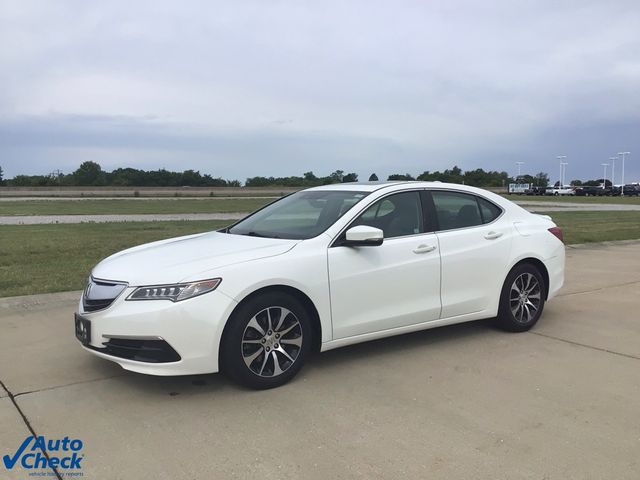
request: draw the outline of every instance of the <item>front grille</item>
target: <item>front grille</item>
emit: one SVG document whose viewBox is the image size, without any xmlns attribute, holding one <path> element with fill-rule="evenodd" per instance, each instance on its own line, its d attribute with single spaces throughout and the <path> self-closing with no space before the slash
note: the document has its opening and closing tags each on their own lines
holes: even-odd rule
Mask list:
<svg viewBox="0 0 640 480">
<path fill-rule="evenodd" d="M 182 359 L 180 356 L 165 340 L 144 340 L 132 339 L 112 338 L 108 341 L 103 343 L 104 348 L 99 348 L 91 347 L 95 350 L 113 356 L 121 358 L 143 362 L 154 363 L 161 363 L 176 362 Z"/>
<path fill-rule="evenodd" d="M 114 301 L 126 287 L 126 283 L 119 282 L 98 280 L 91 278 L 88 282 L 82 297 L 83 308 L 85 312 L 92 312 L 104 309 L 110 306 Z"/>
</svg>

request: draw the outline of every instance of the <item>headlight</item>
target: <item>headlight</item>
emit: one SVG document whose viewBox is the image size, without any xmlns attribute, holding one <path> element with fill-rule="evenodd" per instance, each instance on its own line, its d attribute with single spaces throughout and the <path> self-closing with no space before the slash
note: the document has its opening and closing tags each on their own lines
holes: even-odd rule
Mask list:
<svg viewBox="0 0 640 480">
<path fill-rule="evenodd" d="M 206 280 L 190 283 L 139 287 L 125 299 L 134 301 L 141 300 L 170 300 L 175 302 L 198 296 L 213 291 L 221 282 L 221 278 Z"/>
</svg>

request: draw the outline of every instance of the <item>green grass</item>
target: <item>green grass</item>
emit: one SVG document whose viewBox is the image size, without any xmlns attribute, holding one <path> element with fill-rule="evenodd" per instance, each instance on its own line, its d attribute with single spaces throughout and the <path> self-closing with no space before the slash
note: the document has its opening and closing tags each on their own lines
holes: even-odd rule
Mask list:
<svg viewBox="0 0 640 480">
<path fill-rule="evenodd" d="M 89 200 L 40 200 L 6 201 L 0 202 L 0 215 L 59 215 L 82 214 L 88 215 L 111 214 L 149 214 L 206 213 L 251 212 L 274 200 L 269 198 L 252 199 L 232 198 L 227 199 L 213 198 L 205 199 L 163 199 L 143 200 L 121 199 Z"/>
<path fill-rule="evenodd" d="M 592 212 L 587 211 L 583 212 L 539 212 L 552 217 L 553 221 L 563 230 L 565 243 L 572 244 L 635 239 L 640 239 L 640 211 L 596 211 Z"/>
<path fill-rule="evenodd" d="M 156 240 L 217 229 L 232 221 L 176 221 L 172 222 L 141 222 L 23 225 L 0 225 L 0 297 L 81 289 L 90 270 L 101 259 L 124 248 Z M 596 242 L 612 240 L 640 239 L 640 212 L 547 212 L 563 230 L 567 244 Z"/>
<path fill-rule="evenodd" d="M 604 196 L 598 197 L 588 196 L 545 196 L 509 195 L 503 195 L 503 197 L 515 202 L 556 202 L 560 203 L 564 202 L 573 203 L 596 204 L 619 204 L 640 205 L 640 197 L 610 197 Z"/>
<path fill-rule="evenodd" d="M 82 289 L 86 278 L 94 265 L 100 260 L 113 253 L 132 246 L 161 239 L 213 230 L 232 223 L 231 221 L 175 221 L 173 222 L 142 222 L 24 225 L 8 225 L 0 226 L 0 297 L 74 290 Z"/>
</svg>

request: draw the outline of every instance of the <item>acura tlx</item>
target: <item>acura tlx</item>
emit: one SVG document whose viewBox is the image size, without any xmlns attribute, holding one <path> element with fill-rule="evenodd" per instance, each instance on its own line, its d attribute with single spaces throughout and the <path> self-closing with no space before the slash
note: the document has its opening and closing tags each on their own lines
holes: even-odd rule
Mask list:
<svg viewBox="0 0 640 480">
<path fill-rule="evenodd" d="M 545 302 L 553 297 L 563 285 L 565 256 L 562 232 L 547 216 L 533 214 L 498 195 L 479 188 L 435 182 L 342 183 L 307 189 L 285 196 L 224 229 L 145 244 L 119 252 L 103 260 L 93 269 L 75 315 L 75 335 L 87 351 L 117 363 L 127 370 L 154 375 L 181 375 L 220 372 L 253 389 L 279 386 L 296 376 L 312 350 L 324 351 L 363 341 L 479 319 L 492 318 L 506 331 L 528 331 L 540 319 Z"/>
</svg>

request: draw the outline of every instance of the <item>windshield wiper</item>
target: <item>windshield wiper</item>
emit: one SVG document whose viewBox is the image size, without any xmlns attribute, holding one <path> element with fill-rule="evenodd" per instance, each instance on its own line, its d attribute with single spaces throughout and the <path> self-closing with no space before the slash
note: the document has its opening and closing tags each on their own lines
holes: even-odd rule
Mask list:
<svg viewBox="0 0 640 480">
<path fill-rule="evenodd" d="M 256 237 L 265 238 L 279 238 L 278 236 L 272 235 L 266 235 L 259 233 L 255 231 L 251 231 L 249 232 L 241 234 L 243 235 Z"/>
</svg>

